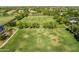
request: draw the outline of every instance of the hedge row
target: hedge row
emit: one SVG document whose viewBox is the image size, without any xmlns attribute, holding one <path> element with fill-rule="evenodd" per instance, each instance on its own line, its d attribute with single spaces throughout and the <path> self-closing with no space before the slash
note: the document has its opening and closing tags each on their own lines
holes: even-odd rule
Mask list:
<svg viewBox="0 0 79 59">
<path fill-rule="evenodd" d="M 44 28 L 55 28 L 56 27 L 56 23 L 49 21 L 51 22 L 46 22 L 42 24 L 41 24 L 37 22 L 25 22 L 19 21 L 16 23 L 17 27 L 22 28 L 40 28 L 42 26 Z"/>
</svg>

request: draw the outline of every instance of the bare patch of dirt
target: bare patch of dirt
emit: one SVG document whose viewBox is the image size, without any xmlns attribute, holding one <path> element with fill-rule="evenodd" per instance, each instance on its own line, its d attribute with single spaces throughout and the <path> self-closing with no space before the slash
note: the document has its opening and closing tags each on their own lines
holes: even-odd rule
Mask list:
<svg viewBox="0 0 79 59">
<path fill-rule="evenodd" d="M 1 46 L 4 42 L 4 40 L 0 40 L 0 44 Z"/>
<path fill-rule="evenodd" d="M 58 36 L 50 35 L 49 34 L 51 45 L 58 46 L 59 45 L 59 41 L 60 41 Z"/>
</svg>

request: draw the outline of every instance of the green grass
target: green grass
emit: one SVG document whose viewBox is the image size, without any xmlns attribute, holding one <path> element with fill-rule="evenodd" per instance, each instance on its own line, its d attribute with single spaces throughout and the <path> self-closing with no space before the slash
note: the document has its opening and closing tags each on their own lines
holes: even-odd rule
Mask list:
<svg viewBox="0 0 79 59">
<path fill-rule="evenodd" d="M 21 24 L 23 27 L 27 25 L 27 27 L 33 27 L 34 25 L 37 26 L 36 24 L 38 24 L 38 27 L 41 27 L 42 28 L 42 27 L 56 27 L 56 25 L 59 26 L 57 25 L 58 24 L 55 19 L 53 19 L 53 16 L 28 16 L 28 17 L 24 17 L 22 20 L 19 21 L 17 21 L 17 26 L 20 27 L 20 25 L 18 25 L 18 24 Z M 49 23 L 51 23 L 49 24 Z M 51 24 L 51 25 L 50 25 Z M 33 26 L 32 26 L 33 25 Z"/>
<path fill-rule="evenodd" d="M 49 29 L 45 29 L 42 28 L 38 29 L 20 29 L 11 39 L 5 46 L 6 47 L 1 48 L 4 49 L 7 51 L 24 51 L 22 52 L 26 51 L 28 52 L 31 51 L 29 52 L 34 51 L 79 51 L 79 47 L 78 46 L 79 44 L 74 38 L 71 34 L 63 29 L 53 29 L 55 30 Z M 57 41 L 55 41 L 51 40 L 55 37 L 57 37 Z"/>
<path fill-rule="evenodd" d="M 63 24 L 60 25 L 60 24 L 56 27 L 58 28 L 49 29 L 45 29 L 41 27 L 39 28 L 33 28 L 19 29 L 19 30 L 10 40 L 4 47 L 0 49 L 0 51 L 9 51 L 9 52 L 13 51 L 11 52 L 16 51 L 24 51 L 22 52 L 26 51 L 28 52 L 31 51 L 29 52 L 33 51 L 31 52 L 38 51 L 42 51 L 40 52 L 44 51 L 42 52 L 49 51 L 79 51 L 79 42 L 77 42 L 75 38 L 74 38 L 72 34 L 65 30 Z M 37 22 L 41 24 L 41 26 L 43 22 L 46 22 L 51 21 L 56 22 L 55 19 L 54 20 L 52 16 L 29 16 L 24 18 L 20 21 L 27 22 Z"/>
<path fill-rule="evenodd" d="M 0 24 L 2 25 L 7 23 L 13 19 L 15 17 L 13 16 L 1 16 L 0 19 Z"/>
<path fill-rule="evenodd" d="M 27 22 L 36 22 L 40 24 L 44 24 L 43 23 L 51 21 L 52 22 L 56 22 L 53 18 L 53 16 L 29 16 L 24 18 L 20 21 Z"/>
</svg>

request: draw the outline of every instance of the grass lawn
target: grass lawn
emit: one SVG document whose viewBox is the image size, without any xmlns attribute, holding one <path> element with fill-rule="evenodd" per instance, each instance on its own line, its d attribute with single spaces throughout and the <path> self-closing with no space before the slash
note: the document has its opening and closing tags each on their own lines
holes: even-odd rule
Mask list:
<svg viewBox="0 0 79 59">
<path fill-rule="evenodd" d="M 26 51 L 28 52 L 31 51 L 29 52 L 34 51 L 32 52 L 37 51 L 42 51 L 40 52 L 44 51 L 42 52 L 47 51 L 79 51 L 79 42 L 76 41 L 76 40 L 71 33 L 70 33 L 64 29 L 63 25 L 58 25 L 58 27 L 53 29 L 45 29 L 41 27 L 39 28 L 33 28 L 19 29 L 18 31 L 10 40 L 4 47 L 0 49 L 0 51 L 24 51 L 22 52 Z M 56 22 L 53 18 L 52 16 L 29 16 L 24 18 L 20 21 L 27 22 L 37 22 L 41 24 L 42 26 L 43 22 L 46 22 L 51 21 Z"/>
<path fill-rule="evenodd" d="M 15 16 L 1 16 L 0 19 L 0 23 L 1 25 L 5 24 L 15 18 L 13 17 Z"/>
<path fill-rule="evenodd" d="M 41 28 L 37 29 L 31 29 L 27 28 L 29 29 L 20 29 L 11 39 L 1 50 L 0 48 L 0 51 L 24 51 L 22 52 L 26 51 L 28 52 L 31 51 L 79 51 L 79 44 L 70 33 L 66 31 L 62 28 L 52 29 L 45 29 Z"/>
<path fill-rule="evenodd" d="M 27 16 L 29 17 L 25 17 L 20 21 L 27 22 L 33 22 L 31 23 L 36 22 L 42 25 L 43 23 L 51 21 L 52 22 L 56 22 L 53 18 L 53 16 Z"/>
</svg>

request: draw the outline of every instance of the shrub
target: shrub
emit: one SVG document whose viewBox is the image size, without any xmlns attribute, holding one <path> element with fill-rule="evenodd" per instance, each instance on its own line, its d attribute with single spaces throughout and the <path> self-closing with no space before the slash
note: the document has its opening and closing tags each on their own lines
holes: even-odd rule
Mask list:
<svg viewBox="0 0 79 59">
<path fill-rule="evenodd" d="M 14 17 L 18 20 L 22 20 L 20 19 L 24 18 L 24 15 L 20 14 L 18 15 L 17 15 Z"/>
<path fill-rule="evenodd" d="M 23 27 L 23 23 L 21 21 L 17 21 L 16 25 L 17 25 L 18 28 L 22 29 Z"/>
<path fill-rule="evenodd" d="M 7 39 L 8 35 L 7 37 L 4 33 L 3 36 L 1 33 L 0 36 L 0 40 L 4 40 Z"/>
<path fill-rule="evenodd" d="M 17 27 L 21 28 L 19 29 L 26 28 L 39 28 L 40 26 L 40 24 L 35 22 L 29 22 L 17 21 L 16 26 L 17 24 Z"/>
<path fill-rule="evenodd" d="M 26 28 L 39 28 L 40 26 L 41 25 L 44 27 L 42 28 L 55 28 L 57 23 L 58 22 L 47 21 L 41 24 L 39 23 L 40 22 L 36 22 L 28 21 L 29 22 L 21 21 L 17 21 L 16 26 L 17 24 L 17 27 L 21 28 L 19 29 Z"/>
<path fill-rule="evenodd" d="M 25 28 L 28 28 L 29 27 L 29 23 L 26 22 L 25 24 Z"/>
<path fill-rule="evenodd" d="M 56 24 L 52 22 L 47 22 L 43 24 L 43 27 L 46 28 L 52 28 L 56 27 Z"/>
<path fill-rule="evenodd" d="M 30 28 L 39 28 L 40 26 L 40 24 L 35 22 L 33 24 L 32 22 Z"/>
</svg>

